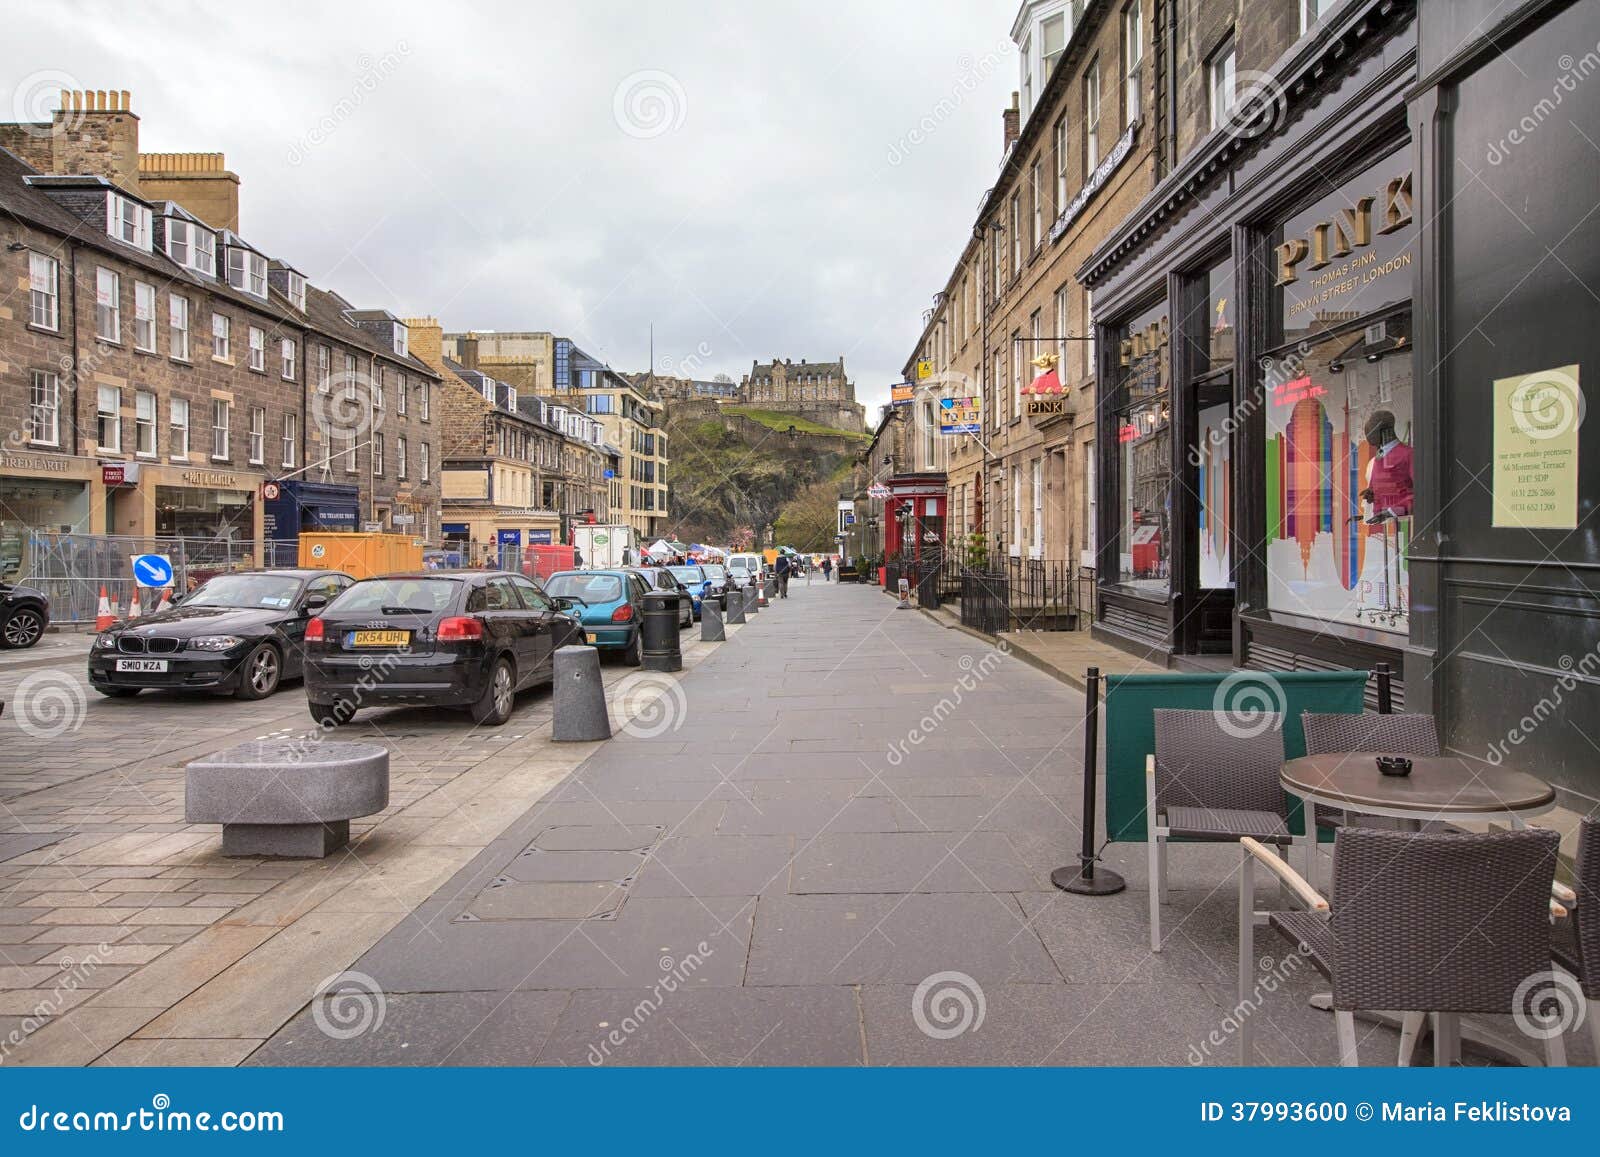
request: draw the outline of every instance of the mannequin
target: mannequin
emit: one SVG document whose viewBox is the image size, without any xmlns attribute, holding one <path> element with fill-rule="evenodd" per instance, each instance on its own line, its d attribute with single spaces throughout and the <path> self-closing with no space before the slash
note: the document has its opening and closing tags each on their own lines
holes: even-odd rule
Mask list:
<svg viewBox="0 0 1600 1157">
<path fill-rule="evenodd" d="M 1368 418 L 1365 428 L 1365 439 L 1377 451 L 1368 466 L 1367 485 L 1358 497 L 1374 506 L 1369 522 L 1379 522 L 1390 517 L 1402 517 L 1411 515 L 1413 494 L 1412 455 L 1411 447 L 1400 440 L 1396 432 L 1394 415 L 1389 410 L 1377 410 Z"/>
</svg>

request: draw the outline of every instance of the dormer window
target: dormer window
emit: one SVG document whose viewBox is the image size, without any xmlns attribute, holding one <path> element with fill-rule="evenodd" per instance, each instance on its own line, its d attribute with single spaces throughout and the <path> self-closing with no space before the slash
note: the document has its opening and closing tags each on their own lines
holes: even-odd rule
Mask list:
<svg viewBox="0 0 1600 1157">
<path fill-rule="evenodd" d="M 408 329 L 403 323 L 396 321 L 393 326 L 393 350 L 396 355 L 403 357 L 408 356 Z"/>
<path fill-rule="evenodd" d="M 237 247 L 229 247 L 227 251 L 227 281 L 234 288 L 263 299 L 267 297 L 268 274 L 266 257 L 249 250 Z"/>
<path fill-rule="evenodd" d="M 215 277 L 215 235 L 208 230 L 190 222 L 177 219 L 167 219 L 167 255 L 176 263 L 208 277 Z"/>
<path fill-rule="evenodd" d="M 113 191 L 107 198 L 107 231 L 109 236 L 147 252 L 151 249 L 152 214 L 149 208 Z"/>
<path fill-rule="evenodd" d="M 306 307 L 306 293 L 307 283 L 305 277 L 297 272 L 289 271 L 287 279 L 287 298 L 296 310 L 304 312 Z"/>
</svg>

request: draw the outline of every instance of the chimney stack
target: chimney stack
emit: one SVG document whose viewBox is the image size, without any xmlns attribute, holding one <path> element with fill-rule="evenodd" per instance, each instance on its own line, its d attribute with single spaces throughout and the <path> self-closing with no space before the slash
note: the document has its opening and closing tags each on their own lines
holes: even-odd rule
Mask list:
<svg viewBox="0 0 1600 1157">
<path fill-rule="evenodd" d="M 479 340 L 476 333 L 468 333 L 457 342 L 458 361 L 465 369 L 474 370 L 479 369 Z"/>
<path fill-rule="evenodd" d="M 149 200 L 173 200 L 214 228 L 239 229 L 239 177 L 226 169 L 224 153 L 140 153 L 138 157 L 138 186 Z"/>
<path fill-rule="evenodd" d="M 1010 150 L 1011 146 L 1018 138 L 1020 134 L 1020 93 L 1013 91 L 1011 105 L 1003 113 L 1003 155 Z"/>
</svg>

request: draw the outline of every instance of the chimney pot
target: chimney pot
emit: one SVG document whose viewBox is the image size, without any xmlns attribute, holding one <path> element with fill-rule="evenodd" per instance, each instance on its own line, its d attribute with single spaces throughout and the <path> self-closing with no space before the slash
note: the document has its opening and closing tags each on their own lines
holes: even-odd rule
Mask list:
<svg viewBox="0 0 1600 1157">
<path fill-rule="evenodd" d="M 129 90 L 121 90 L 121 107 L 123 111 L 131 111 L 131 95 Z"/>
</svg>

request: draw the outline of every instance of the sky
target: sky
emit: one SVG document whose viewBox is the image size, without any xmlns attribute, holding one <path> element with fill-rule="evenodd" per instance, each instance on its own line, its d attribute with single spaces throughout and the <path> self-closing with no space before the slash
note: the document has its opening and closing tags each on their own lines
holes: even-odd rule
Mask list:
<svg viewBox="0 0 1600 1157">
<path fill-rule="evenodd" d="M 933 294 L 943 288 L 1001 159 L 1001 113 L 1017 84 L 1017 56 L 1008 38 L 1017 0 L 773 0 L 393 3 L 370 0 L 126 4 L 63 0 L 12 9 L 0 47 L 0 119 L 45 119 L 60 87 L 129 90 L 144 152 L 221 151 L 241 181 L 241 235 L 361 307 L 440 317 L 447 330 L 547 330 L 566 336 L 621 371 L 647 368 L 653 324 L 657 372 L 739 379 L 756 359 L 844 360 L 871 418 L 912 352 Z"/>
</svg>

